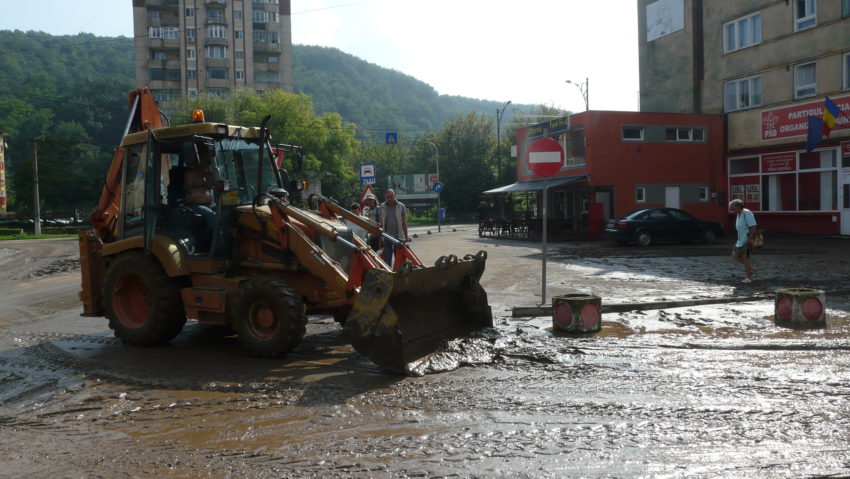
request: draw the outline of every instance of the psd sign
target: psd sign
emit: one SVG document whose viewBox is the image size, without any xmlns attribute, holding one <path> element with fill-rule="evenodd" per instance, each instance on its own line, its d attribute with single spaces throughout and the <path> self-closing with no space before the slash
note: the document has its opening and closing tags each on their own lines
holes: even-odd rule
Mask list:
<svg viewBox="0 0 850 479">
<path fill-rule="evenodd" d="M 564 151 L 560 144 L 556 141 L 550 138 L 542 138 L 534 141 L 528 149 L 527 160 L 528 165 L 532 172 L 539 176 L 546 177 L 556 174 L 564 165 Z"/>
</svg>

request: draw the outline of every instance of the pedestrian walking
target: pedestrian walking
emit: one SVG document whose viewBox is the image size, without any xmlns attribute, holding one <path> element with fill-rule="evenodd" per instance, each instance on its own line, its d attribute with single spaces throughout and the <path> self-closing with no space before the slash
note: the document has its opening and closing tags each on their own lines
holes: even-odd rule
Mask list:
<svg viewBox="0 0 850 479">
<path fill-rule="evenodd" d="M 729 208 L 730 212 L 736 214 L 736 222 L 737 238 L 733 249 L 732 256 L 733 260 L 745 266 L 745 276 L 744 283 L 751 283 L 756 269 L 751 263 L 752 239 L 756 232 L 756 228 L 757 224 L 754 215 L 751 210 L 744 208 L 743 200 L 735 199 L 729 203 Z"/>
<path fill-rule="evenodd" d="M 380 205 L 378 209 L 379 222 L 385 234 L 387 234 L 403 242 L 409 241 L 408 230 L 406 219 L 407 214 L 405 205 L 397 201 L 394 189 L 388 189 L 385 193 L 385 202 Z M 392 261 L 395 249 L 395 244 L 384 239 L 383 244 L 383 258 L 387 265 L 392 266 Z"/>
<path fill-rule="evenodd" d="M 379 222 L 378 213 L 378 205 L 377 198 L 372 193 L 368 193 L 364 200 L 365 204 L 363 207 L 361 215 L 377 223 Z M 370 234 L 368 240 L 368 244 L 374 251 L 378 251 L 380 247 L 380 237 Z"/>
</svg>

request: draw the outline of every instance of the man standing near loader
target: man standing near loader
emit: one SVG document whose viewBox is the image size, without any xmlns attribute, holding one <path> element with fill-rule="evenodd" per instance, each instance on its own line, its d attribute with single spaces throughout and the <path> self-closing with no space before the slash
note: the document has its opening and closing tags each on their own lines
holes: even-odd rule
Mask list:
<svg viewBox="0 0 850 479">
<path fill-rule="evenodd" d="M 389 188 L 384 194 L 385 198 L 385 202 L 378 207 L 378 216 L 380 225 L 385 233 L 403 242 L 409 241 L 408 230 L 406 219 L 407 214 L 405 205 L 397 201 L 395 191 Z M 383 240 L 383 258 L 387 265 L 392 266 L 392 261 L 395 248 L 395 244 L 389 241 Z"/>
</svg>

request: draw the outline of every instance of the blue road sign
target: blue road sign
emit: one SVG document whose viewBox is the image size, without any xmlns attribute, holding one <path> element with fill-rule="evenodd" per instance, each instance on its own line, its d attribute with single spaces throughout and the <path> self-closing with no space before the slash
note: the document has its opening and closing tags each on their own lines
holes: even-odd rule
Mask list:
<svg viewBox="0 0 850 479">
<path fill-rule="evenodd" d="M 437 193 L 441 193 L 442 192 L 444 187 L 442 183 L 438 181 L 439 182 L 435 182 L 432 187 L 433 191 Z"/>
<path fill-rule="evenodd" d="M 396 132 L 387 132 L 386 135 L 386 144 L 396 144 L 398 141 L 398 133 Z"/>
</svg>

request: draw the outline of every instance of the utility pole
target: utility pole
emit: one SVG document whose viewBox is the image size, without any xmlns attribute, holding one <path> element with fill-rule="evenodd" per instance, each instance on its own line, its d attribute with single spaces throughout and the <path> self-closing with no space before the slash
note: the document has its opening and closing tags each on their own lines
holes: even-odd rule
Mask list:
<svg viewBox="0 0 850 479">
<path fill-rule="evenodd" d="M 500 128 L 501 120 L 508 105 L 510 105 L 512 101 L 508 101 L 501 109 L 501 110 L 497 108 L 496 112 L 497 128 L 497 142 L 496 151 L 498 167 L 498 173 L 497 182 L 500 182 L 501 180 L 502 169 L 500 149 Z"/>
<path fill-rule="evenodd" d="M 38 171 L 37 148 L 37 143 L 38 139 L 34 137 L 33 142 L 33 189 L 34 211 L 34 235 L 41 235 L 40 214 L 40 205 L 39 188 Z"/>
</svg>

